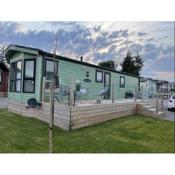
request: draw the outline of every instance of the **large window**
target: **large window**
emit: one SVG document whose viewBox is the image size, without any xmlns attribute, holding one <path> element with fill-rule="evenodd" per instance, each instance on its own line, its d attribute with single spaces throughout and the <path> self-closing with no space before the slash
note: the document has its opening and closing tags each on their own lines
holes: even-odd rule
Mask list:
<svg viewBox="0 0 175 175">
<path fill-rule="evenodd" d="M 13 92 L 20 92 L 21 90 L 21 61 L 16 61 L 18 62 L 11 63 L 10 80 L 10 91 Z"/>
<path fill-rule="evenodd" d="M 37 60 L 33 59 L 28 59 L 24 61 L 24 71 L 23 86 L 23 92 L 28 93 L 34 93 L 35 91 L 35 64 L 36 66 L 35 61 Z"/>
<path fill-rule="evenodd" d="M 99 70 L 96 70 L 96 79 L 95 77 L 96 82 L 103 82 L 103 72 Z"/>
<path fill-rule="evenodd" d="M 125 88 L 125 77 L 121 76 L 120 77 L 120 88 Z"/>
<path fill-rule="evenodd" d="M 46 64 L 45 69 L 45 75 L 47 80 L 52 80 L 54 76 L 54 68 L 57 76 L 58 68 L 58 61 L 53 62 L 55 61 L 48 59 L 46 59 L 45 66 Z"/>
</svg>

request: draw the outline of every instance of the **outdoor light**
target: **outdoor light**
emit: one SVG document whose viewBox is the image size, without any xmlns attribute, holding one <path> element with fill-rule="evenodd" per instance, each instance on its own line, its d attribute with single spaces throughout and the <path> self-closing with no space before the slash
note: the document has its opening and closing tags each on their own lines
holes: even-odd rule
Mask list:
<svg viewBox="0 0 175 175">
<path fill-rule="evenodd" d="M 86 77 L 89 77 L 89 71 L 86 72 Z"/>
</svg>

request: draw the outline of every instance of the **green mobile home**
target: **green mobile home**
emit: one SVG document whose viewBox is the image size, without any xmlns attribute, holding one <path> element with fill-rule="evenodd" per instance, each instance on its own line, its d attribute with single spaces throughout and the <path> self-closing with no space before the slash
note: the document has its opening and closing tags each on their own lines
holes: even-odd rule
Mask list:
<svg viewBox="0 0 175 175">
<path fill-rule="evenodd" d="M 37 99 L 38 102 L 41 102 L 42 96 L 43 81 L 43 77 L 47 77 L 45 78 L 48 79 L 53 76 L 54 65 L 53 58 L 53 54 L 43 51 L 39 49 L 27 47 L 16 45 L 9 45 L 5 52 L 5 55 L 10 66 L 10 72 L 9 83 L 8 96 L 9 100 L 13 100 L 17 102 L 27 102 L 28 99 L 32 97 Z M 139 88 L 139 78 L 136 76 L 100 67 L 96 65 L 85 62 L 81 59 L 80 61 L 56 55 L 55 57 L 57 61 L 56 68 L 57 74 L 59 78 L 59 84 L 65 85 L 70 87 L 71 85 L 70 77 L 74 76 L 75 82 L 79 83 L 81 87 L 87 89 L 87 100 L 94 100 L 98 98 L 98 93 L 106 87 L 110 87 L 112 81 L 114 85 L 114 99 L 122 99 L 126 97 L 127 92 L 134 92 L 136 87 Z M 111 99 L 111 89 L 109 94 L 106 98 Z"/>
</svg>

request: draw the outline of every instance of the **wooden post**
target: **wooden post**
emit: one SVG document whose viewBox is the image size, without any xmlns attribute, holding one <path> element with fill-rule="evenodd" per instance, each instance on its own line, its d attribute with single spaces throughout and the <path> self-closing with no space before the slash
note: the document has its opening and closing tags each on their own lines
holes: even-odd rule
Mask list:
<svg viewBox="0 0 175 175">
<path fill-rule="evenodd" d="M 112 81 L 112 103 L 114 103 L 114 81 Z"/>
<path fill-rule="evenodd" d="M 45 96 L 45 79 L 47 78 L 43 77 L 42 92 L 42 102 L 44 102 Z"/>
<path fill-rule="evenodd" d="M 54 107 L 53 92 L 53 82 L 51 82 L 50 85 L 50 115 L 49 130 L 49 153 L 52 153 L 53 151 L 53 125 L 54 119 L 53 121 L 54 117 Z"/>
</svg>

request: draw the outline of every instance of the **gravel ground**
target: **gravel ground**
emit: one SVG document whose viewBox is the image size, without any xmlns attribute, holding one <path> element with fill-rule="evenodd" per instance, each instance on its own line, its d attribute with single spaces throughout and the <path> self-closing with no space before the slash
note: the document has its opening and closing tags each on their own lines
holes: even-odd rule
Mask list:
<svg viewBox="0 0 175 175">
<path fill-rule="evenodd" d="M 3 108 L 7 108 L 8 100 L 8 99 L 4 97 L 0 97 L 0 108 L 2 109 Z"/>
</svg>

